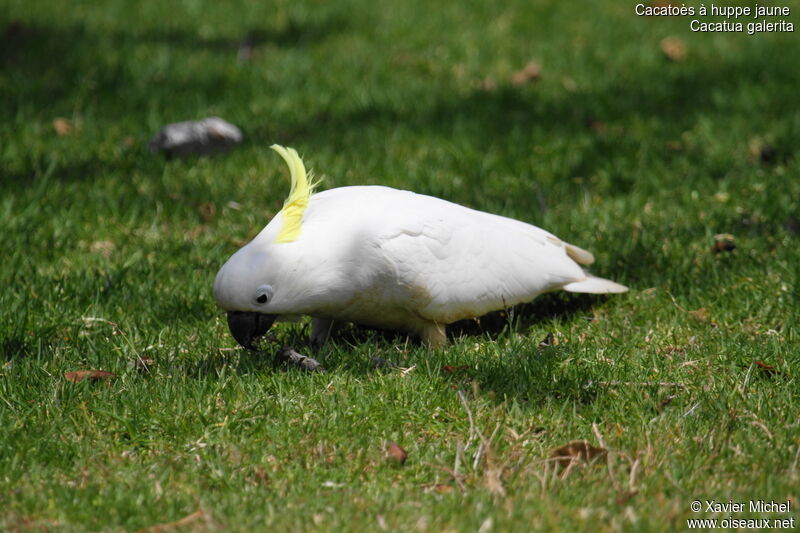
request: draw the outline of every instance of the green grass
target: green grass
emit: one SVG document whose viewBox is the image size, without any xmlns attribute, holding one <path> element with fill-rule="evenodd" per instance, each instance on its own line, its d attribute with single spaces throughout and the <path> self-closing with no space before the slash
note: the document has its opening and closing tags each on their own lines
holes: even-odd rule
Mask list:
<svg viewBox="0 0 800 533">
<path fill-rule="evenodd" d="M 797 517 L 800 454 L 798 305 L 800 186 L 797 158 L 800 144 L 800 43 L 795 34 L 702 34 L 689 32 L 687 18 L 638 18 L 626 2 L 501 2 L 344 1 L 67 3 L 11 0 L 0 12 L 0 157 L 0 348 L 0 527 L 9 530 L 135 530 L 190 517 L 177 529 L 249 531 L 514 531 L 568 529 L 595 531 L 684 529 L 688 518 L 714 516 L 689 510 L 691 500 L 791 500 Z M 457 337 L 447 349 L 430 350 L 401 338 L 351 329 L 318 353 L 329 373 L 313 376 L 236 349 L 210 293 L 216 269 L 279 210 L 288 188 L 283 162 L 266 147 L 273 142 L 294 146 L 324 179 L 323 188 L 377 183 L 421 192 L 531 222 L 596 253 L 595 273 L 630 285 L 630 294 L 606 298 L 548 296 Z M 243 127 L 247 143 L 224 157 L 166 161 L 147 152 L 147 139 L 167 122 L 219 115 Z M 578 438 L 609 449 L 608 459 L 558 472 L 549 456 L 554 449 Z M 118 374 L 109 383 L 69 383 L 63 372 L 99 368 Z M 306 323 L 276 327 L 276 335 L 308 354 Z M 658 42 L 670 34 L 685 40 L 686 61 L 666 61 Z M 533 59 L 543 68 L 539 81 L 515 87 L 511 75 Z M 405 466 L 394 465 L 383 455 L 386 441 L 396 441 L 409 452 Z M 712 254 L 715 233 L 734 234 L 734 252 Z M 374 369 L 372 357 L 396 361 L 412 371 Z M 239 44 L 248 36 L 255 46 L 252 60 L 237 59 Z M 52 122 L 60 116 L 73 122 L 73 133 L 58 136 Z M 150 372 L 136 369 L 139 356 L 155 360 Z M 773 152 L 762 162 L 758 150 L 767 144 Z M 549 333 L 559 344 L 538 346 Z M 467 368 L 447 374 L 444 365 Z"/>
</svg>

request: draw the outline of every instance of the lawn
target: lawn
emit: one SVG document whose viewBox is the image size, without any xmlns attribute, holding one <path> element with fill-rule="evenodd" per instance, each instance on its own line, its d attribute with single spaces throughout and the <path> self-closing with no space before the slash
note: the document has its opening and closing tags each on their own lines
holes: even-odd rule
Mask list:
<svg viewBox="0 0 800 533">
<path fill-rule="evenodd" d="M 686 17 L 636 17 L 633 3 L 536 1 L 294 1 L 71 2 L 7 0 L 0 12 L 0 236 L 0 350 L 0 528 L 10 531 L 636 531 L 684 530 L 691 518 L 797 518 L 800 501 L 800 346 L 797 303 L 800 280 L 800 105 L 800 42 L 794 33 L 693 33 Z M 327 373 L 308 373 L 236 347 L 210 291 L 217 269 L 279 210 L 289 189 L 286 169 L 269 144 L 294 146 L 327 187 L 377 183 L 420 192 L 535 224 L 595 253 L 594 273 L 627 284 L 631 292 L 607 298 L 556 294 L 457 329 L 448 348 L 432 350 L 404 337 L 350 327 L 320 350 L 307 345 L 307 322 L 275 326 L 276 338 L 324 362 Z M 148 152 L 148 139 L 166 123 L 218 115 L 243 128 L 245 143 L 223 157 L 170 159 Z M 790 512 L 692 512 L 693 500 L 790 502 Z M 578 439 L 602 450 L 595 457 L 561 466 L 553 451 Z M 104 369 L 115 377 L 72 383 L 65 372 Z M 386 452 L 393 441 L 408 453 L 404 463 Z"/>
</svg>

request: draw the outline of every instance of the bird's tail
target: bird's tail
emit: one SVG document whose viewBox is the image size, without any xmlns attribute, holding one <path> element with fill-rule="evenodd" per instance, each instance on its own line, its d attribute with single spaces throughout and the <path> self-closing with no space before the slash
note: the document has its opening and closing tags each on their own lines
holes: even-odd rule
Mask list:
<svg viewBox="0 0 800 533">
<path fill-rule="evenodd" d="M 569 292 L 582 293 L 602 294 L 617 293 L 623 293 L 628 291 L 628 287 L 607 279 L 594 276 L 588 272 L 584 271 L 586 278 L 582 280 L 563 285 L 562 289 Z"/>
</svg>

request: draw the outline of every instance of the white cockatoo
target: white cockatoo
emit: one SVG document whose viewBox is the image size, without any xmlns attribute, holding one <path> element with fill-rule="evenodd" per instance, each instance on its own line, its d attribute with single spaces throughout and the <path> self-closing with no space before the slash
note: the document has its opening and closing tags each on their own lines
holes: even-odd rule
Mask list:
<svg viewBox="0 0 800 533">
<path fill-rule="evenodd" d="M 317 193 L 296 150 L 272 145 L 291 169 L 291 191 L 282 209 L 253 240 L 237 251 L 219 270 L 214 285 L 214 298 L 226 312 L 231 333 L 240 344 L 253 350 L 253 340 L 265 334 L 277 317 L 304 315 L 312 317 L 312 342 L 325 343 L 335 322 L 348 322 L 380 328 L 403 330 L 417 335 L 425 342 L 438 347 L 446 342 L 445 325 L 532 300 L 542 293 L 561 289 L 579 293 L 622 293 L 628 289 L 621 284 L 589 274 L 582 266 L 593 263 L 593 255 L 531 224 L 469 208 L 437 198 L 382 186 L 347 186 Z"/>
</svg>

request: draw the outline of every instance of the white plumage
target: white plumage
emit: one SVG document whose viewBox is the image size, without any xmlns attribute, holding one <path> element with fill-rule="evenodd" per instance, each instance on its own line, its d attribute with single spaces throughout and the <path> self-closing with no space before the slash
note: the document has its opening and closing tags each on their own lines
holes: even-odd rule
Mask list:
<svg viewBox="0 0 800 533">
<path fill-rule="evenodd" d="M 516 220 L 471 209 L 441 199 L 380 186 L 352 186 L 309 195 L 298 236 L 293 241 L 275 243 L 285 224 L 283 210 L 256 237 L 230 258 L 217 275 L 213 294 L 221 307 L 229 311 L 273 315 L 310 315 L 313 319 L 312 339 L 324 342 L 334 320 L 413 332 L 429 343 L 439 345 L 446 341 L 444 325 L 528 301 L 543 293 L 560 289 L 576 292 L 605 293 L 625 292 L 627 288 L 614 282 L 590 275 L 579 265 L 593 262 L 591 253 L 564 242 L 543 229 Z"/>
</svg>

